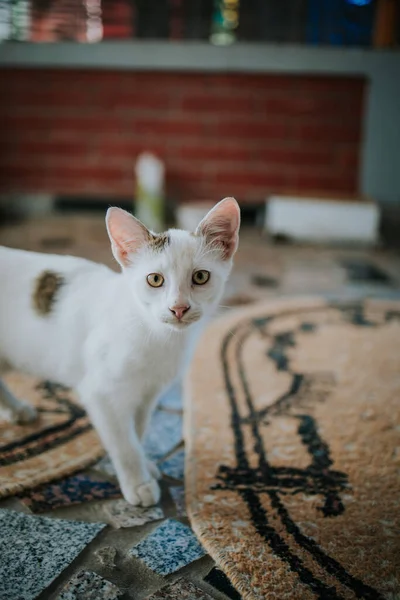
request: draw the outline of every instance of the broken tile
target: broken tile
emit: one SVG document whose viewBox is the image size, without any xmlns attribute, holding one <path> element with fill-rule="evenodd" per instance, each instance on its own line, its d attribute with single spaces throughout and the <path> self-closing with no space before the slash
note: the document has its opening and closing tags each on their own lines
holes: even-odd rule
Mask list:
<svg viewBox="0 0 400 600">
<path fill-rule="evenodd" d="M 167 575 L 174 572 L 200 558 L 205 555 L 205 552 L 190 528 L 173 519 L 167 519 L 149 535 L 130 550 L 131 555 L 142 559 L 149 568 L 161 575 Z"/>
<path fill-rule="evenodd" d="M 179 414 L 171 413 L 157 409 L 153 414 L 149 425 L 148 430 L 144 443 L 144 448 L 148 456 L 153 460 L 159 460 L 177 446 L 182 439 L 182 416 Z"/>
<path fill-rule="evenodd" d="M 161 397 L 159 402 L 159 406 L 169 409 L 178 410 L 183 410 L 183 403 L 182 390 L 180 384 L 175 384 L 164 393 Z"/>
<path fill-rule="evenodd" d="M 122 594 L 117 586 L 91 571 L 80 571 L 74 575 L 64 587 L 61 592 L 56 598 L 56 600 L 118 600 Z"/>
<path fill-rule="evenodd" d="M 54 483 L 37 488 L 21 498 L 21 502 L 30 508 L 33 512 L 38 513 L 45 512 L 57 508 L 65 506 L 69 506 L 91 501 L 118 498 L 122 496 L 118 485 L 106 481 L 100 480 L 88 475 L 79 474 Z"/>
<path fill-rule="evenodd" d="M 208 583 L 213 587 L 219 591 L 223 593 L 232 600 L 242 600 L 242 597 L 239 593 L 233 586 L 229 579 L 221 569 L 214 567 L 203 580 Z"/>
<path fill-rule="evenodd" d="M 115 561 L 117 552 L 115 547 L 111 546 L 105 546 L 93 552 L 98 560 L 100 564 L 106 568 L 111 569 L 115 568 Z"/>
<path fill-rule="evenodd" d="M 162 588 L 155 593 L 145 599 L 146 600 L 212 600 L 211 596 L 195 585 L 186 579 L 180 578 L 177 581 Z"/>
<path fill-rule="evenodd" d="M 125 528 L 139 526 L 149 522 L 161 519 L 164 517 L 163 511 L 159 506 L 146 508 L 138 507 L 133 506 L 124 500 L 120 500 L 107 504 L 104 508 L 105 511 L 110 520 L 110 523 L 116 528 Z"/>
<path fill-rule="evenodd" d="M 184 472 L 185 450 L 181 449 L 168 458 L 163 461 L 158 465 L 162 473 L 167 475 L 175 479 L 182 480 L 184 479 Z"/>
<path fill-rule="evenodd" d="M 175 504 L 177 512 L 177 517 L 185 517 L 187 516 L 185 500 L 185 491 L 183 486 L 175 486 L 170 488 L 169 487 L 170 492 Z"/>
<path fill-rule="evenodd" d="M 10 510 L 0 510 L 0 597 L 9 600 L 32 600 L 46 588 L 75 558 L 85 547 L 106 525 L 99 523 L 87 523 L 32 516 Z"/>
</svg>

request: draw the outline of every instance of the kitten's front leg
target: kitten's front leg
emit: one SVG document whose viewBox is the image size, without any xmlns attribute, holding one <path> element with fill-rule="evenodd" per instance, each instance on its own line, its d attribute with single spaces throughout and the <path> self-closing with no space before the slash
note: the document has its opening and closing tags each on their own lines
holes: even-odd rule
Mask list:
<svg viewBox="0 0 400 600">
<path fill-rule="evenodd" d="M 160 489 L 158 483 L 149 471 L 146 458 L 134 425 L 134 419 L 135 407 L 140 405 L 140 399 L 136 396 L 134 384 L 120 384 L 108 390 L 106 394 L 96 386 L 96 391 L 87 383 L 80 386 L 79 391 L 84 405 L 115 467 L 122 493 L 127 501 L 134 505 L 150 506 L 156 504 L 160 498 Z"/>
</svg>

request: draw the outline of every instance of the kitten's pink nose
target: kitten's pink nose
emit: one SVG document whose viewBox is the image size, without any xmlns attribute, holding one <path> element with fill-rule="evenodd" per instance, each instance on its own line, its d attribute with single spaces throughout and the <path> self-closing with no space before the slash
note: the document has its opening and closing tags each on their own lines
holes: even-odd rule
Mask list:
<svg viewBox="0 0 400 600">
<path fill-rule="evenodd" d="M 175 315 L 178 320 L 181 320 L 184 314 L 190 309 L 190 305 L 176 305 L 168 309 Z"/>
</svg>

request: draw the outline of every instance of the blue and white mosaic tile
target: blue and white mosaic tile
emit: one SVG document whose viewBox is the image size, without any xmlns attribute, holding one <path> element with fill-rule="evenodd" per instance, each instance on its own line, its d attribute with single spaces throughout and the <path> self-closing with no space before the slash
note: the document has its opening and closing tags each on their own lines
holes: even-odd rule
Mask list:
<svg viewBox="0 0 400 600">
<path fill-rule="evenodd" d="M 99 472 L 102 474 L 112 478 L 117 478 L 117 474 L 114 466 L 109 456 L 107 455 L 106 455 L 98 462 L 92 467 L 95 471 Z"/>
<path fill-rule="evenodd" d="M 167 575 L 176 571 L 198 559 L 205 555 L 205 552 L 190 528 L 173 519 L 167 519 L 148 536 L 142 541 L 130 550 L 130 554 L 143 560 L 148 567 L 160 575 Z"/>
<path fill-rule="evenodd" d="M 176 410 L 183 410 L 183 401 L 182 390 L 180 384 L 175 384 L 164 393 L 161 397 L 159 402 L 159 406 L 164 408 Z"/>
<path fill-rule="evenodd" d="M 117 586 L 91 571 L 80 571 L 72 577 L 68 583 L 64 587 L 60 594 L 56 598 L 56 600 L 118 600 L 122 594 Z"/>
<path fill-rule="evenodd" d="M 85 547 L 106 525 L 99 523 L 87 523 L 32 516 L 9 510 L 0 510 L 0 597 L 9 600 L 32 600 L 46 588 L 75 558 Z"/>
<path fill-rule="evenodd" d="M 176 446 L 178 445 L 182 438 L 182 415 L 171 413 L 157 409 L 153 414 L 144 443 L 144 448 L 149 458 L 156 461 L 160 459 L 172 450 Z"/>
<path fill-rule="evenodd" d="M 195 585 L 191 582 L 183 578 L 179 578 L 176 582 L 167 585 L 145 599 L 146 600 L 213 600 L 211 596 Z"/>
<path fill-rule="evenodd" d="M 162 473 L 168 475 L 168 476 L 178 480 L 184 480 L 184 470 L 185 452 L 183 449 L 178 451 L 168 458 L 159 463 L 159 467 Z"/>
<path fill-rule="evenodd" d="M 183 486 L 175 486 L 169 488 L 172 497 L 176 508 L 178 517 L 185 517 L 187 516 L 185 500 L 185 491 Z"/>
<path fill-rule="evenodd" d="M 140 526 L 148 522 L 163 519 L 164 515 L 162 508 L 158 506 L 146 508 L 133 506 L 124 500 L 118 500 L 107 504 L 104 508 L 109 520 L 110 524 L 117 528 L 126 528 Z"/>
</svg>

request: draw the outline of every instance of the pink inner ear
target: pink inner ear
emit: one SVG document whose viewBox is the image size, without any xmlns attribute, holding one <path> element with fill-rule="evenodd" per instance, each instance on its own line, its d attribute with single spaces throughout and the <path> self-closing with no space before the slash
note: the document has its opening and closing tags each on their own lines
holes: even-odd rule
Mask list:
<svg viewBox="0 0 400 600">
<path fill-rule="evenodd" d="M 106 219 L 108 232 L 111 240 L 113 251 L 115 256 L 120 263 L 126 266 L 128 254 L 133 253 L 144 243 L 148 240 L 149 232 L 142 223 L 124 210 L 117 208 L 109 208 Z"/>
<path fill-rule="evenodd" d="M 238 232 L 240 224 L 240 209 L 235 199 L 231 198 L 226 198 L 216 205 L 201 222 L 198 229 L 200 233 L 206 237 L 207 242 L 221 250 L 224 260 L 229 258 L 236 252 L 238 241 Z"/>
</svg>

